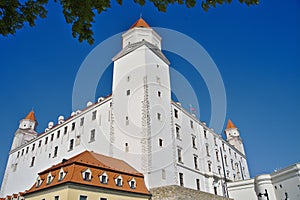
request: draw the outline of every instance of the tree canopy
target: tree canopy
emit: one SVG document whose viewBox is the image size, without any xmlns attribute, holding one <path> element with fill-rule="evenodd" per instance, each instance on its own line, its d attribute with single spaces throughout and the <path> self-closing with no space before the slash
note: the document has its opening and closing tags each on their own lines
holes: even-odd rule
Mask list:
<svg viewBox="0 0 300 200">
<path fill-rule="evenodd" d="M 81 42 L 86 40 L 89 44 L 93 44 L 94 40 L 93 36 L 92 25 L 95 21 L 95 16 L 108 9 L 111 7 L 111 0 L 54 0 L 54 2 L 59 3 L 63 9 L 63 14 L 67 23 L 72 25 L 72 36 Z M 39 18 L 47 18 L 47 5 L 49 0 L 0 0 L 0 34 L 4 36 L 15 34 L 17 30 L 22 29 L 27 22 L 31 27 L 35 26 L 35 21 Z M 151 3 L 161 12 L 166 12 L 168 5 L 175 4 L 184 5 L 189 8 L 196 6 L 196 0 L 150 0 L 146 2 L 146 0 L 134 0 L 134 2 L 142 6 L 146 3 Z M 228 4 L 232 2 L 232 0 L 200 0 L 203 11 L 207 11 L 212 8 L 216 8 L 217 5 Z M 258 4 L 260 0 L 239 0 L 239 2 L 249 6 Z M 122 0 L 116 0 L 117 3 L 122 4 Z"/>
</svg>

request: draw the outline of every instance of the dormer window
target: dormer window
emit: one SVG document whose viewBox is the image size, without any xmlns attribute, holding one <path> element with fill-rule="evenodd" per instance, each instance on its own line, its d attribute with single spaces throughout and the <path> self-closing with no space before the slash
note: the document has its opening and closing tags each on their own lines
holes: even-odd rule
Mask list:
<svg viewBox="0 0 300 200">
<path fill-rule="evenodd" d="M 105 172 L 99 176 L 100 182 L 100 183 L 105 184 L 107 184 L 108 180 L 108 177 L 106 172 Z"/>
<path fill-rule="evenodd" d="M 116 178 L 115 179 L 116 186 L 122 187 L 122 183 L 123 181 L 121 175 L 120 175 Z"/>
<path fill-rule="evenodd" d="M 63 169 L 64 168 L 61 168 L 59 174 L 59 176 L 58 181 L 62 181 L 64 178 L 66 174 Z"/>
<path fill-rule="evenodd" d="M 86 170 L 82 172 L 83 179 L 86 181 L 91 181 L 92 174 L 90 168 L 86 169 Z"/>
<path fill-rule="evenodd" d="M 42 179 L 40 177 L 39 175 L 36 181 L 36 187 L 39 187 L 42 183 Z"/>
<path fill-rule="evenodd" d="M 134 178 L 133 178 L 129 181 L 129 185 L 131 189 L 135 189 L 136 187 L 136 182 Z"/>
<path fill-rule="evenodd" d="M 52 182 L 53 178 L 54 178 L 50 172 L 49 173 L 47 177 L 47 184 L 50 184 Z"/>
</svg>

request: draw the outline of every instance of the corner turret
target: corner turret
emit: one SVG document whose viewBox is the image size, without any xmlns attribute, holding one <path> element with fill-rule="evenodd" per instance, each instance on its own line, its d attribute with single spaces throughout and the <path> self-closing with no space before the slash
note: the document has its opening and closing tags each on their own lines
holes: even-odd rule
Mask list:
<svg viewBox="0 0 300 200">
<path fill-rule="evenodd" d="M 12 150 L 20 146 L 37 137 L 37 132 L 35 131 L 38 124 L 35 117 L 34 112 L 35 111 L 32 111 L 28 113 L 28 114 L 24 119 L 20 120 L 20 122 L 19 127 L 15 133 L 13 143 L 11 149 Z"/>
<path fill-rule="evenodd" d="M 245 155 L 242 139 L 241 140 L 240 134 L 238 129 L 229 118 L 226 128 L 225 131 L 224 131 L 226 135 L 226 139 L 228 142 L 228 143 L 232 145 L 244 155 Z"/>
</svg>

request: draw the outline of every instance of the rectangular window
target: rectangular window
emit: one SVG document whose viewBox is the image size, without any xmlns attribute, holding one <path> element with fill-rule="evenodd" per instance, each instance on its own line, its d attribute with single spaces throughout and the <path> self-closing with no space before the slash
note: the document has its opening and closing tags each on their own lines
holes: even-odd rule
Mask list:
<svg viewBox="0 0 300 200">
<path fill-rule="evenodd" d="M 193 130 L 194 129 L 194 125 L 192 120 L 190 120 L 190 126 Z"/>
<path fill-rule="evenodd" d="M 107 176 L 106 175 L 102 175 L 101 178 L 100 182 L 104 184 L 107 184 Z"/>
<path fill-rule="evenodd" d="M 131 95 L 130 94 L 130 90 L 127 90 L 126 93 L 127 96 Z"/>
<path fill-rule="evenodd" d="M 94 129 L 92 130 L 91 131 L 90 138 L 90 142 L 96 141 L 95 140 L 95 129 Z"/>
<path fill-rule="evenodd" d="M 180 133 L 180 127 L 178 126 L 175 127 L 176 134 L 176 138 L 179 139 L 181 138 Z"/>
<path fill-rule="evenodd" d="M 48 137 L 46 137 L 45 140 L 45 146 L 48 142 Z"/>
<path fill-rule="evenodd" d="M 71 139 L 69 145 L 69 150 L 73 150 L 74 146 L 74 139 Z"/>
<path fill-rule="evenodd" d="M 55 196 L 54 199 L 55 200 L 59 200 L 59 196 Z"/>
<path fill-rule="evenodd" d="M 84 124 L 84 118 L 83 116 L 80 120 L 80 126 L 83 126 Z"/>
<path fill-rule="evenodd" d="M 178 162 L 182 163 L 182 149 L 178 148 L 177 150 L 178 156 Z"/>
<path fill-rule="evenodd" d="M 51 134 L 51 139 L 49 140 L 53 141 L 54 137 L 54 134 Z"/>
<path fill-rule="evenodd" d="M 200 180 L 198 179 L 196 179 L 196 186 L 197 190 L 200 190 Z"/>
<path fill-rule="evenodd" d="M 219 156 L 219 152 L 217 150 L 216 153 L 216 158 L 219 163 L 220 161 Z"/>
<path fill-rule="evenodd" d="M 20 150 L 17 154 L 17 158 L 19 158 L 20 154 Z"/>
<path fill-rule="evenodd" d="M 209 150 L 209 146 L 210 145 L 206 144 L 206 152 L 207 156 L 210 156 Z"/>
<path fill-rule="evenodd" d="M 157 119 L 160 120 L 161 120 L 161 113 L 157 113 Z"/>
<path fill-rule="evenodd" d="M 30 167 L 34 166 L 35 158 L 36 157 L 32 157 L 31 163 Z"/>
<path fill-rule="evenodd" d="M 58 130 L 57 133 L 57 138 L 61 137 L 60 136 L 60 130 Z"/>
<path fill-rule="evenodd" d="M 198 169 L 198 157 L 194 155 L 194 165 L 195 169 Z"/>
<path fill-rule="evenodd" d="M 42 147 L 41 146 L 42 141 L 40 139 L 38 146 L 38 147 Z"/>
<path fill-rule="evenodd" d="M 157 93 L 158 97 L 161 97 L 161 92 L 159 90 Z"/>
<path fill-rule="evenodd" d="M 204 138 L 207 139 L 207 131 L 208 130 L 204 129 Z"/>
<path fill-rule="evenodd" d="M 58 146 L 57 146 L 54 148 L 54 152 L 53 157 L 57 157 L 58 150 Z"/>
<path fill-rule="evenodd" d="M 162 147 L 163 145 L 163 140 L 161 139 L 159 139 L 159 146 Z"/>
<path fill-rule="evenodd" d="M 91 176 L 90 172 L 85 172 L 84 175 L 84 180 L 89 181 L 90 179 L 90 174 Z"/>
<path fill-rule="evenodd" d="M 34 151 L 35 147 L 35 142 L 32 146 L 32 151 Z"/>
<path fill-rule="evenodd" d="M 127 115 L 125 118 L 125 125 L 128 126 L 129 124 L 129 117 Z"/>
<path fill-rule="evenodd" d="M 179 173 L 179 180 L 180 186 L 184 186 L 183 177 L 183 173 Z"/>
<path fill-rule="evenodd" d="M 93 111 L 92 114 L 92 120 L 95 120 L 97 115 L 97 111 Z"/>
<path fill-rule="evenodd" d="M 76 125 L 74 121 L 72 124 L 71 130 L 74 131 L 75 129 L 75 127 Z"/>
<path fill-rule="evenodd" d="M 64 134 L 67 134 L 68 129 L 67 125 L 65 128 L 64 126 Z"/>
<path fill-rule="evenodd" d="M 100 200 L 107 200 L 107 198 L 100 198 Z"/>
<path fill-rule="evenodd" d="M 178 110 L 176 109 L 174 109 L 174 114 L 175 118 L 178 118 Z"/>
<path fill-rule="evenodd" d="M 26 155 L 28 153 L 29 149 L 29 147 L 27 147 L 26 150 Z"/>
<path fill-rule="evenodd" d="M 208 164 L 208 171 L 211 172 L 212 171 L 211 167 L 211 163 L 209 161 Z"/>
<path fill-rule="evenodd" d="M 194 136 L 192 136 L 192 145 L 194 149 L 197 149 L 196 144 L 196 137 Z"/>
<path fill-rule="evenodd" d="M 117 178 L 116 183 L 116 185 L 120 187 L 121 185 L 122 187 L 122 179 L 121 178 Z"/>
<path fill-rule="evenodd" d="M 87 196 L 83 195 L 80 195 L 79 200 L 87 200 Z"/>
<path fill-rule="evenodd" d="M 24 153 L 24 149 L 22 149 L 21 155 L 22 157 Z"/>
</svg>

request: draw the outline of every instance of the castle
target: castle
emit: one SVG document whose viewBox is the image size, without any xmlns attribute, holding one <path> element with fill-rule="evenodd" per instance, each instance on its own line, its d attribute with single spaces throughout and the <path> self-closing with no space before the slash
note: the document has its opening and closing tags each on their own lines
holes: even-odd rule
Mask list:
<svg viewBox="0 0 300 200">
<path fill-rule="evenodd" d="M 144 174 L 146 186 L 150 189 L 162 186 L 177 185 L 210 193 L 226 196 L 226 182 L 250 178 L 245 154 L 238 128 L 229 120 L 225 130 L 226 140 L 186 110 L 178 103 L 171 100 L 171 92 L 169 66 L 169 62 L 161 50 L 161 37 L 141 18 L 122 35 L 123 42 L 122 49 L 113 59 L 114 65 L 113 74 L 112 95 L 104 98 L 100 97 L 95 103 L 88 102 L 86 108 L 72 113 L 70 117 L 66 119 L 60 115 L 57 124 L 50 123 L 44 133 L 39 134 L 35 131 L 38 124 L 33 111 L 20 121 L 19 127 L 15 134 L 2 183 L 0 197 L 30 188 L 38 173 L 63 160 L 74 156 L 86 150 L 92 151 L 125 161 Z"/>
</svg>

